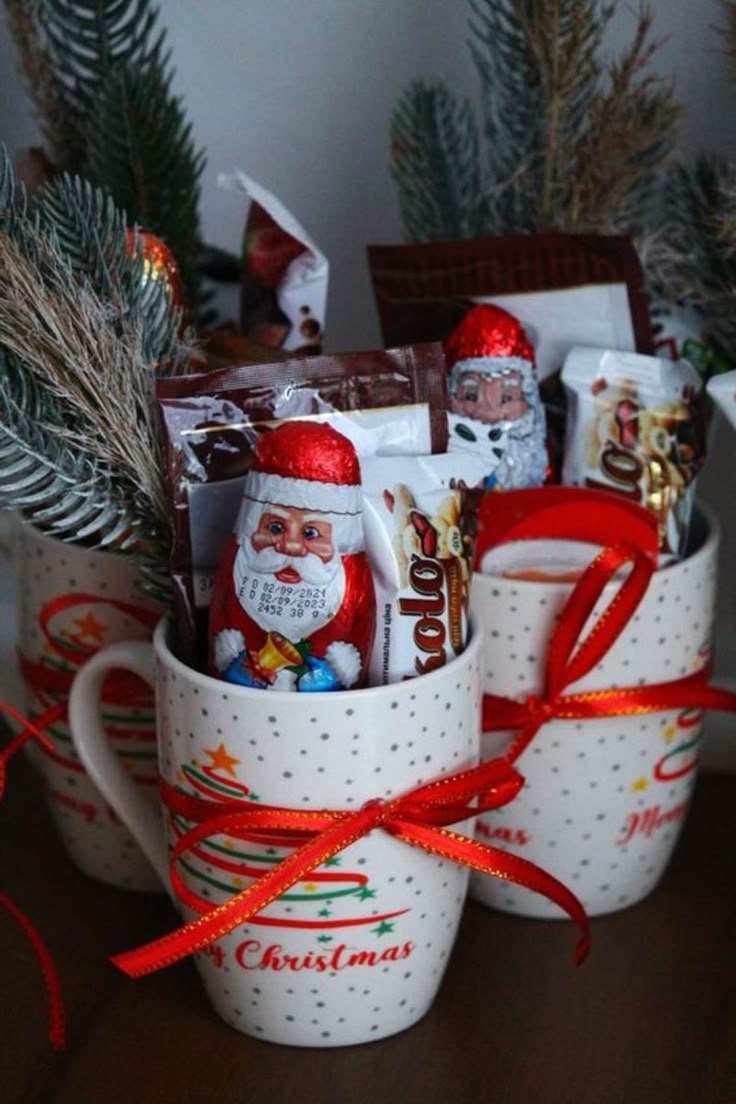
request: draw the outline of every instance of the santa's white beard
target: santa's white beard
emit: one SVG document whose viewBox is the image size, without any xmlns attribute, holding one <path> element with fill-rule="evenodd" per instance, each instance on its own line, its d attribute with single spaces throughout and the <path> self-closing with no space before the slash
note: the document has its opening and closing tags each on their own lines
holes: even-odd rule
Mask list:
<svg viewBox="0 0 736 1104">
<path fill-rule="evenodd" d="M 234 564 L 233 575 L 236 595 L 240 604 L 248 615 L 267 632 L 275 630 L 294 642 L 307 637 L 329 622 L 339 610 L 345 591 L 345 573 L 342 559 L 337 555 L 327 564 L 311 553 L 303 557 L 291 557 L 277 553 L 272 547 L 256 552 L 247 538 L 240 545 Z M 275 573 L 289 567 L 293 568 L 300 576 L 300 582 L 288 583 L 275 579 Z"/>
</svg>

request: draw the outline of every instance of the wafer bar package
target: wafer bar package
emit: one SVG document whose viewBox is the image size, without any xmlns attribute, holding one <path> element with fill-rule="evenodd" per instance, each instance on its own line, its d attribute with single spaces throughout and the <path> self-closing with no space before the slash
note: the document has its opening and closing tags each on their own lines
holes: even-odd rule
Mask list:
<svg viewBox="0 0 736 1104">
<path fill-rule="evenodd" d="M 174 516 L 174 542 L 171 561 L 179 653 L 184 661 L 199 667 L 204 661 L 207 635 L 207 618 L 215 569 L 235 522 L 257 436 L 285 420 L 295 418 L 329 422 L 351 439 L 359 456 L 420 454 L 445 451 L 447 444 L 446 383 L 444 353 L 437 343 L 395 349 L 286 359 L 275 363 L 228 367 L 217 372 L 157 380 L 157 399 L 163 426 L 166 472 Z"/>
<path fill-rule="evenodd" d="M 368 674 L 371 686 L 392 683 L 432 671 L 462 652 L 468 641 L 468 600 L 480 502 L 484 495 L 485 467 L 482 456 L 449 453 L 442 455 L 402 458 L 400 463 L 383 458 L 370 458 L 362 462 L 364 527 L 368 554 L 376 587 L 377 631 Z"/>
<path fill-rule="evenodd" d="M 684 554 L 695 491 L 695 479 L 705 459 L 705 427 L 701 397 L 702 385 L 699 375 L 690 363 L 597 348 L 573 347 L 566 359 L 561 376 L 569 399 L 562 478 L 565 484 L 615 491 L 652 510 L 657 517 L 661 563 Z"/>
</svg>

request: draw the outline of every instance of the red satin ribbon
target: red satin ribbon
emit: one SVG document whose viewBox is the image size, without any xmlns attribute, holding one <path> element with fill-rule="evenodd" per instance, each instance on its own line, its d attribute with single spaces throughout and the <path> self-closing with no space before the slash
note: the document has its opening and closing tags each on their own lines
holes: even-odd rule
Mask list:
<svg viewBox="0 0 736 1104">
<path fill-rule="evenodd" d="M 736 694 L 709 685 L 711 670 L 709 665 L 694 674 L 673 681 L 642 686 L 565 694 L 564 689 L 582 678 L 604 657 L 626 626 L 645 594 L 654 570 L 651 560 L 637 550 L 625 544 L 604 549 L 590 564 L 569 595 L 552 634 L 546 659 L 544 689 L 540 695 L 529 695 L 522 702 L 486 693 L 483 701 L 482 724 L 484 732 L 520 729 L 505 755 L 510 762 L 515 762 L 547 721 L 555 719 L 588 719 L 607 716 L 641 714 L 679 708 L 697 708 L 736 711 Z M 605 587 L 626 563 L 633 565 L 611 602 L 586 636 L 581 639 L 584 628 Z"/>
<path fill-rule="evenodd" d="M 0 710 L 9 716 L 21 726 L 20 730 L 0 751 L 0 798 L 4 792 L 7 764 L 14 754 L 31 738 L 35 738 L 49 755 L 55 756 L 54 744 L 42 730 L 66 717 L 68 697 L 75 671 L 60 671 L 38 662 L 29 661 L 21 655 L 19 661 L 23 677 L 39 694 L 40 700 L 45 695 L 59 696 L 64 700 L 50 704 L 33 723 L 8 704 L 0 701 Z M 48 997 L 51 1041 L 56 1049 L 63 1049 L 65 1042 L 65 1022 L 60 980 L 49 951 L 35 926 L 22 910 L 4 894 L 0 894 L 0 904 L 15 920 L 29 939 L 41 966 Z M 97 649 L 80 646 L 70 647 L 51 635 L 50 622 L 55 615 L 78 604 L 101 602 L 115 607 L 152 630 L 158 618 L 158 614 L 133 604 L 82 593 L 65 595 L 46 604 L 39 616 L 40 628 L 55 652 L 78 667 Z M 143 705 L 152 701 L 151 689 L 135 676 L 121 672 L 107 682 L 103 699 L 106 704 L 124 704 Z"/>
<path fill-rule="evenodd" d="M 17 659 L 25 682 L 36 691 L 41 701 L 49 695 L 62 698 L 60 702 L 52 702 L 35 720 L 36 729 L 46 729 L 58 721 L 66 719 L 68 698 L 76 671 L 99 649 L 96 645 L 86 646 L 80 643 L 72 645 L 52 634 L 51 623 L 57 615 L 81 605 L 102 604 L 113 607 L 152 631 L 159 618 L 158 612 L 127 602 L 112 598 L 82 592 L 62 595 L 46 603 L 39 613 L 39 626 L 51 650 L 73 666 L 73 670 L 60 670 L 38 661 L 32 661 L 20 653 Z M 101 701 L 106 705 L 125 705 L 133 708 L 153 705 L 153 696 L 149 686 L 132 673 L 120 671 L 106 681 Z M 47 752 L 53 755 L 54 745 L 44 738 L 42 742 Z M 20 734 L 22 743 L 31 733 Z"/>
<path fill-rule="evenodd" d="M 63 1049 L 65 1044 L 65 1020 L 60 981 L 50 953 L 38 931 L 26 914 L 7 896 L 0 892 L 0 905 L 14 918 L 29 940 L 39 961 L 45 983 L 49 1008 L 50 1029 L 49 1034 L 53 1046 L 58 1050 Z M 24 726 L 20 734 L 12 739 L 4 748 L 0 749 L 0 797 L 4 790 L 7 763 L 27 739 L 33 736 L 44 746 L 49 742 L 43 733 L 14 709 L 5 703 L 0 702 L 0 709 Z"/>
<path fill-rule="evenodd" d="M 378 827 L 412 846 L 473 869 L 530 888 L 554 901 L 577 923 L 582 933 L 576 948 L 576 961 L 582 962 L 589 950 L 589 920 L 579 900 L 558 880 L 525 859 L 448 830 L 447 826 L 510 802 L 524 783 L 520 774 L 504 759 L 495 759 L 460 773 L 434 780 L 390 801 L 372 800 L 356 811 L 306 810 L 264 806 L 251 802 L 210 802 L 195 798 L 163 783 L 162 796 L 167 807 L 195 824 L 178 842 L 171 854 L 171 883 L 178 898 L 202 915 L 175 931 L 139 948 L 114 956 L 111 961 L 131 977 L 138 977 L 169 965 L 204 948 L 248 920 L 337 853 Z M 192 892 L 184 885 L 176 866 L 181 855 L 204 839 L 220 833 L 256 832 L 304 834 L 306 840 L 276 866 L 216 908 Z"/>
</svg>

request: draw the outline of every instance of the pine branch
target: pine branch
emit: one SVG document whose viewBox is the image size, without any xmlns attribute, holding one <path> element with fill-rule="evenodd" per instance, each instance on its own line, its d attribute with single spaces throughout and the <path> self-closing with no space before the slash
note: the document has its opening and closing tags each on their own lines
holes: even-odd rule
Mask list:
<svg viewBox="0 0 736 1104">
<path fill-rule="evenodd" d="M 108 309 L 91 288 L 70 278 L 67 264 L 57 264 L 53 242 L 38 234 L 37 255 L 43 260 L 48 276 L 40 283 L 36 268 L 9 237 L 0 231 L 0 282 L 4 288 L 0 304 L 0 346 L 19 362 L 41 391 L 65 410 L 64 424 L 53 426 L 54 437 L 120 474 L 121 483 L 135 489 L 134 500 L 145 503 L 157 530 L 165 532 L 169 524 L 158 437 L 154 423 L 153 376 L 143 358 L 140 323 L 111 325 Z"/>
<path fill-rule="evenodd" d="M 121 319 L 136 320 L 142 328 L 144 357 L 151 365 L 156 364 L 158 374 L 176 374 L 188 360 L 191 352 L 189 334 L 180 339 L 181 312 L 172 306 L 166 284 L 147 278 L 144 259 L 136 249 L 128 250 L 125 213 L 117 208 L 111 196 L 82 179 L 64 174 L 43 187 L 34 199 L 34 209 L 41 227 L 56 235 L 61 249 L 66 255 L 76 276 L 87 277 L 97 292 L 107 302 L 111 314 L 116 311 Z"/>
<path fill-rule="evenodd" d="M 401 207 L 409 237 L 422 236 L 426 241 L 473 236 L 479 229 L 480 172 L 477 130 L 470 105 L 466 100 L 457 100 L 446 86 L 440 83 L 430 86 L 417 81 L 407 89 L 393 113 L 391 124 L 391 171 L 398 188 Z M 421 144 L 415 141 L 416 134 L 424 136 Z"/>
<path fill-rule="evenodd" d="M 40 38 L 38 18 L 38 0 L 5 0 L 8 27 L 17 49 L 21 66 L 37 111 L 41 131 L 54 161 L 58 164 L 66 164 L 74 155 L 74 134 L 64 105 L 64 94 Z"/>
<path fill-rule="evenodd" d="M 86 121 L 95 104 L 102 83 L 115 66 L 129 63 L 143 67 L 168 64 L 169 59 L 163 50 L 165 33 L 156 31 L 157 10 L 152 8 L 148 0 L 35 0 L 40 34 L 53 80 L 61 95 L 63 110 L 73 137 L 72 145 L 61 165 L 69 171 L 86 173 L 88 168 L 85 135 Z"/>
<path fill-rule="evenodd" d="M 481 100 L 488 167 L 481 189 L 481 232 L 488 234 L 558 231 L 632 231 L 641 225 L 654 180 L 672 149 L 679 112 L 671 85 L 648 74 L 647 69 L 658 44 L 650 42 L 652 12 L 646 4 L 639 9 L 633 41 L 618 59 L 605 63 L 602 54 L 605 31 L 613 13 L 613 4 L 597 0 L 469 0 L 470 51 L 481 81 Z M 462 226 L 464 212 L 458 200 L 478 188 L 477 172 L 458 158 L 452 165 L 436 135 L 437 127 L 431 114 L 403 111 L 402 144 L 413 152 L 399 183 L 399 197 L 407 230 L 415 240 L 427 240 L 437 233 L 431 212 L 444 209 L 445 225 Z M 417 194 L 423 199 L 409 206 L 406 198 Z M 444 179 L 453 174 L 453 189 L 444 186 Z"/>
<path fill-rule="evenodd" d="M 640 9 L 636 32 L 630 45 L 619 58 L 607 65 L 607 86 L 596 91 L 590 101 L 588 124 L 574 152 L 576 168 L 570 208 L 572 229 L 582 230 L 640 232 L 649 213 L 649 203 L 661 169 L 671 153 L 681 111 L 675 100 L 672 83 L 648 75 L 647 69 L 659 44 L 651 41 L 652 9 L 647 5 Z"/>
<path fill-rule="evenodd" d="M 695 308 L 702 316 L 706 335 L 718 345 L 732 363 L 736 362 L 736 164 L 712 155 L 700 154 L 691 165 L 675 164 L 668 174 L 665 191 L 664 215 L 656 233 L 647 245 L 644 261 L 653 290 L 669 302 L 680 302 Z"/>
<path fill-rule="evenodd" d="M 0 506 L 18 511 L 44 531 L 60 538 L 124 550 L 133 545 L 140 547 L 142 538 L 140 519 L 131 516 L 129 505 L 109 472 L 49 432 L 48 417 L 55 418 L 47 400 L 44 404 L 12 356 L 2 352 L 0 359 Z"/>
<path fill-rule="evenodd" d="M 181 100 L 172 93 L 170 80 L 159 65 L 151 65 L 146 70 L 128 64 L 115 67 L 102 82 L 86 130 L 90 174 L 95 179 L 105 183 L 130 220 L 160 237 L 166 242 L 176 258 L 189 303 L 196 303 L 199 289 L 196 255 L 200 234 L 199 221 L 200 181 L 205 163 L 204 153 L 195 149 L 190 125 L 186 120 Z"/>
<path fill-rule="evenodd" d="M 470 0 L 469 49 L 480 79 L 483 128 L 487 149 L 488 178 L 485 184 L 485 234 L 523 232 L 536 226 L 538 199 L 543 162 L 542 153 L 546 121 L 546 106 L 536 61 L 522 25 L 515 13 L 513 0 Z"/>
</svg>

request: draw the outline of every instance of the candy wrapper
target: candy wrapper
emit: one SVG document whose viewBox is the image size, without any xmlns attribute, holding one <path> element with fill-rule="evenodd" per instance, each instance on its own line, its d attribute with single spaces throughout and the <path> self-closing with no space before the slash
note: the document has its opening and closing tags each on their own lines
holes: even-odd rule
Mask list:
<svg viewBox="0 0 736 1104">
<path fill-rule="evenodd" d="M 218 567 L 213 594 L 210 629 L 210 672 L 217 677 L 255 688 L 309 692 L 348 689 L 364 684 L 375 628 L 375 592 L 364 546 L 360 465 L 351 441 L 330 426 L 293 420 L 258 439 L 252 466 L 245 480 L 242 504 L 233 534 Z"/>
<path fill-rule="evenodd" d="M 508 489 L 541 485 L 548 467 L 545 440 L 545 417 L 535 372 L 534 352 L 518 319 L 503 309 L 489 304 L 483 304 L 471 308 L 460 323 L 450 333 L 444 345 L 449 370 L 449 450 L 471 452 L 483 457 L 486 467 L 486 487 Z"/>
<path fill-rule="evenodd" d="M 241 306 L 241 331 L 255 342 L 291 351 L 319 352 L 323 340 L 329 275 L 328 261 L 300 224 L 275 196 L 238 169 L 234 173 L 218 177 L 220 186 L 248 195 L 251 201 L 244 236 L 244 267 Z"/>
<path fill-rule="evenodd" d="M 215 568 L 232 529 L 240 506 L 245 478 L 258 437 L 286 419 L 297 418 L 333 423 L 353 441 L 360 456 L 418 454 L 445 451 L 447 440 L 445 360 L 440 346 L 435 344 L 398 349 L 289 359 L 275 363 L 233 367 L 206 374 L 158 380 L 157 393 L 163 429 L 167 481 L 174 514 L 174 543 L 171 560 L 179 654 L 181 659 L 193 666 L 202 666 L 207 635 L 207 617 Z"/>
<path fill-rule="evenodd" d="M 664 561 L 684 554 L 695 489 L 695 480 L 705 457 L 705 426 L 700 399 L 701 381 L 695 369 L 685 361 L 676 362 L 618 351 L 579 347 L 568 353 L 561 375 L 568 397 L 568 414 L 563 472 L 563 483 L 616 491 L 654 511 L 658 521 L 659 545 Z"/>
<path fill-rule="evenodd" d="M 370 664 L 370 685 L 391 683 L 432 671 L 462 652 L 468 640 L 468 598 L 479 505 L 483 496 L 486 471 L 482 458 L 474 454 L 450 454 L 402 458 L 400 465 L 388 459 L 369 458 L 362 463 L 366 542 L 376 588 L 379 623 Z"/>
</svg>

